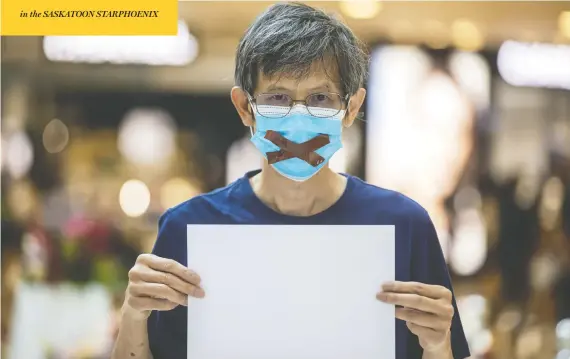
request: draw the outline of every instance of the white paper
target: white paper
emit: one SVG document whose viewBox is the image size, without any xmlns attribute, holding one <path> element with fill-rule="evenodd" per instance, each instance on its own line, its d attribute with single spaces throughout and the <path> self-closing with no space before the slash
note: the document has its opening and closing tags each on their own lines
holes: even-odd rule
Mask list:
<svg viewBox="0 0 570 359">
<path fill-rule="evenodd" d="M 395 307 L 379 302 L 375 296 L 384 282 L 394 280 L 395 273 L 395 226 L 302 226 L 188 225 L 188 265 L 201 276 L 206 297 L 200 300 L 191 298 L 188 310 L 188 359 L 395 359 Z"/>
</svg>

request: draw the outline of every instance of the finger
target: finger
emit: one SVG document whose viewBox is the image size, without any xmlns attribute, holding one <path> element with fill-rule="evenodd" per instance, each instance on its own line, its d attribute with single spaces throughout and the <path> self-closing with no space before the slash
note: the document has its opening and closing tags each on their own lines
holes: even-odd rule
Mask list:
<svg viewBox="0 0 570 359">
<path fill-rule="evenodd" d="M 188 296 L 173 289 L 164 284 L 154 283 L 139 282 L 130 284 L 130 293 L 135 297 L 150 297 L 154 298 L 165 299 L 171 302 L 181 305 L 187 306 L 188 302 Z"/>
<path fill-rule="evenodd" d="M 179 292 L 198 298 L 203 298 L 205 294 L 204 290 L 198 286 L 194 285 L 183 280 L 174 274 L 163 272 L 156 271 L 150 268 L 146 267 L 142 267 L 137 272 L 136 279 L 142 281 L 150 283 L 159 283 L 164 284 L 170 287 Z"/>
<path fill-rule="evenodd" d="M 153 298 L 147 297 L 139 297 L 131 296 L 128 301 L 129 306 L 135 309 L 140 311 L 157 310 L 164 311 L 171 310 L 178 306 L 178 304 L 169 301 L 164 299 Z"/>
<path fill-rule="evenodd" d="M 151 254 L 145 254 L 140 256 L 138 260 L 142 263 L 155 270 L 159 271 L 173 274 L 190 283 L 199 286 L 201 279 L 198 274 L 188 268 L 177 262 L 171 259 L 159 257 Z"/>
<path fill-rule="evenodd" d="M 441 311 L 441 304 L 439 301 L 418 295 L 414 294 L 411 294 L 383 292 L 377 294 L 377 299 L 383 302 L 413 309 L 430 313 L 437 314 Z"/>
<path fill-rule="evenodd" d="M 437 285 L 432 285 L 416 282 L 407 282 L 396 281 L 392 282 L 388 282 L 382 285 L 382 291 L 387 292 L 406 293 L 415 294 L 426 297 L 434 299 L 451 299 L 451 292 L 445 287 Z"/>
<path fill-rule="evenodd" d="M 405 308 L 396 308 L 396 318 L 400 319 L 407 322 L 424 327 L 439 331 L 447 330 L 450 326 L 450 322 L 447 318 L 443 318 L 438 316 L 434 314 L 422 312 Z"/>
</svg>

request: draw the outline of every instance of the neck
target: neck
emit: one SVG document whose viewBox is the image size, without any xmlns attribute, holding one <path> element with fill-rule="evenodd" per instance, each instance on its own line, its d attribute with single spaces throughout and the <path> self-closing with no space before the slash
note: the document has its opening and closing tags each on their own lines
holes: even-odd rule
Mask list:
<svg viewBox="0 0 570 359">
<path fill-rule="evenodd" d="M 346 187 L 347 181 L 345 177 L 334 172 L 327 167 L 324 168 L 307 181 L 302 182 L 298 182 L 285 178 L 278 173 L 269 165 L 265 162 L 261 173 L 251 178 L 250 181 L 254 192 L 261 201 L 274 210 L 283 214 L 295 216 L 310 216 L 321 212 L 332 206 L 342 195 Z"/>
</svg>

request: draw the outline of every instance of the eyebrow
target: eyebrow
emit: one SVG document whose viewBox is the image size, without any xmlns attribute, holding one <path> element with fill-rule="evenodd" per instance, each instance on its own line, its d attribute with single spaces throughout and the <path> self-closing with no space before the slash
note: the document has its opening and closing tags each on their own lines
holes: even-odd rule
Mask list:
<svg viewBox="0 0 570 359">
<path fill-rule="evenodd" d="M 330 83 L 325 83 L 318 85 L 308 89 L 309 92 L 322 91 L 333 91 L 331 88 Z M 275 91 L 290 92 L 294 90 L 290 89 L 274 84 L 275 85 L 271 85 L 264 91 Z"/>
<path fill-rule="evenodd" d="M 312 92 L 316 91 L 321 90 L 331 91 L 331 86 L 329 86 L 329 83 L 326 83 L 310 88 L 309 91 Z"/>
<path fill-rule="evenodd" d="M 271 85 L 264 91 L 278 91 L 289 92 L 293 90 L 289 89 L 288 89 L 284 87 L 276 85 Z"/>
</svg>

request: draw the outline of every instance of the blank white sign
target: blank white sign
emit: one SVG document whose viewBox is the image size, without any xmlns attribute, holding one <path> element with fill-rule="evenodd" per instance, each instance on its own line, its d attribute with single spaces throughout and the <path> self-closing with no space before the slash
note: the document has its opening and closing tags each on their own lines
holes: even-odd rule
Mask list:
<svg viewBox="0 0 570 359">
<path fill-rule="evenodd" d="M 200 300 L 191 298 L 188 310 L 188 359 L 395 359 L 395 307 L 379 302 L 375 297 L 383 282 L 395 280 L 395 226 L 302 226 L 188 225 L 188 265 L 201 276 L 206 297 Z"/>
</svg>

